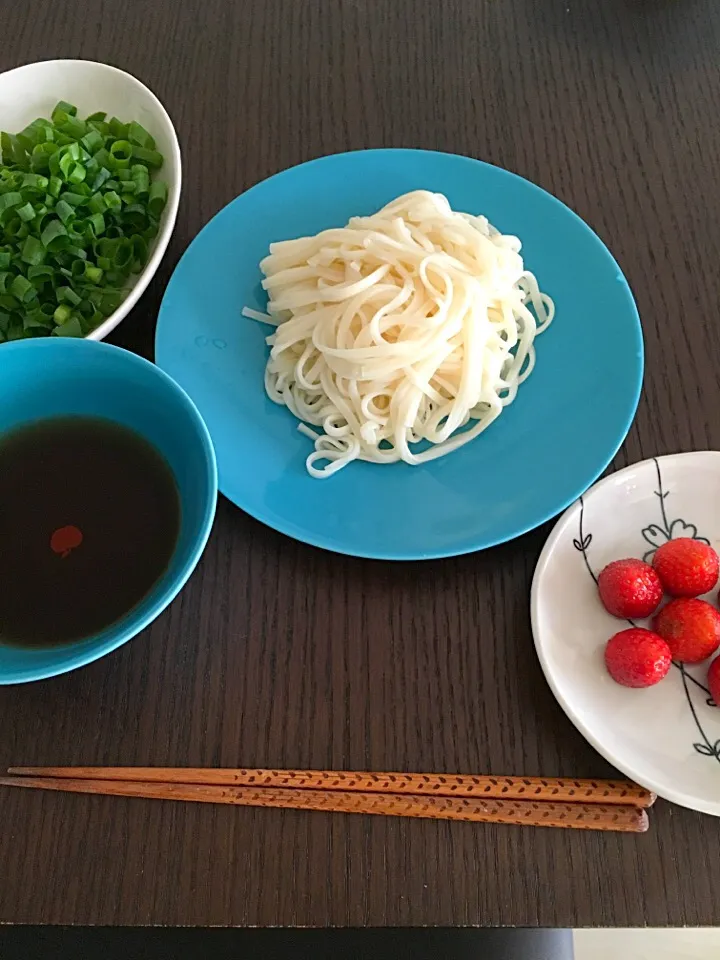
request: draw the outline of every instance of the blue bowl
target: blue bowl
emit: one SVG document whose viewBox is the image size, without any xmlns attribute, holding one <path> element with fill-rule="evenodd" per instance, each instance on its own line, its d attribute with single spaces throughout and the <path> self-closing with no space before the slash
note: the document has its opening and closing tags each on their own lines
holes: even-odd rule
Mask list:
<svg viewBox="0 0 720 960">
<path fill-rule="evenodd" d="M 146 360 L 117 347 L 96 341 L 52 339 L 11 342 L 0 347 L 0 433 L 33 421 L 65 415 L 86 415 L 103 417 L 123 425 L 142 435 L 163 455 L 174 473 L 181 502 L 181 526 L 176 548 L 166 572 L 144 600 L 120 620 L 90 638 L 51 648 L 23 648 L 0 644 L 0 684 L 26 682 L 58 675 L 89 663 L 118 648 L 147 626 L 177 595 L 198 562 L 208 538 L 215 513 L 217 490 L 217 474 L 214 450 L 206 426 L 191 399 L 168 375 Z"/>
</svg>

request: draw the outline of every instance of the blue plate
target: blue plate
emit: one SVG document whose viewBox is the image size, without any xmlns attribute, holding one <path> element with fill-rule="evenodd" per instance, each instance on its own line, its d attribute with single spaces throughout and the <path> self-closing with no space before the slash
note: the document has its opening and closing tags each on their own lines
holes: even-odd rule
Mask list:
<svg viewBox="0 0 720 960">
<path fill-rule="evenodd" d="M 169 284 L 160 313 L 156 337 L 156 362 L 181 384 L 196 403 L 209 428 L 217 454 L 220 490 L 234 503 L 269 526 L 302 541 L 345 554 L 384 559 L 420 559 L 457 555 L 511 540 L 561 512 L 599 476 L 624 440 L 638 403 L 643 367 L 643 344 L 638 314 L 629 288 L 616 262 L 598 237 L 566 206 L 538 187 L 502 169 L 464 157 L 416 150 L 386 149 L 329 156 L 291 168 L 251 188 L 218 213 L 188 247 Z M 500 231 L 521 237 L 526 266 L 537 275 L 541 289 L 554 297 L 557 312 L 553 325 L 536 342 L 537 366 L 512 403 L 482 436 L 450 455 L 422 465 L 353 463 L 329 479 L 311 479 L 304 465 L 312 443 L 297 431 L 295 417 L 266 398 L 263 383 L 268 327 L 242 317 L 242 306 L 265 310 L 259 265 L 271 242 L 311 234 L 346 222 L 353 215 L 368 215 L 404 192 L 420 188 L 445 193 L 454 209 L 486 216 Z"/>
</svg>

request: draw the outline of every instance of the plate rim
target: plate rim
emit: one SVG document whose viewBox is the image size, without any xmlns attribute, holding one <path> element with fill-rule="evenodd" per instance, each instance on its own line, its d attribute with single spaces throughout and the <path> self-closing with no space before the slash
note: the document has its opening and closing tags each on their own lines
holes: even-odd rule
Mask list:
<svg viewBox="0 0 720 960">
<path fill-rule="evenodd" d="M 542 195 L 587 233 L 617 271 L 616 281 L 621 283 L 626 296 L 628 310 L 632 316 L 638 367 L 634 393 L 630 400 L 626 420 L 618 434 L 617 442 L 593 471 L 593 476 L 583 480 L 580 489 L 545 511 L 530 523 L 515 528 L 510 535 L 494 535 L 460 547 L 407 551 L 400 549 L 378 549 L 368 550 L 349 545 L 339 545 L 306 529 L 298 529 L 296 522 L 272 522 L 265 514 L 259 515 L 255 508 L 239 502 L 227 494 L 223 471 L 219 464 L 219 492 L 235 506 L 269 528 L 305 544 L 340 555 L 375 560 L 409 562 L 452 558 L 486 550 L 516 540 L 566 511 L 584 491 L 592 486 L 608 467 L 624 442 L 635 419 L 644 381 L 645 359 L 643 328 L 636 300 L 626 276 L 609 248 L 592 227 L 559 198 L 534 182 L 505 168 L 474 157 L 442 151 L 404 147 L 374 147 L 321 155 L 280 170 L 256 182 L 233 198 L 213 214 L 193 238 L 181 256 L 164 291 L 157 317 L 154 341 L 156 363 L 166 369 L 158 355 L 163 351 L 160 346 L 161 328 L 171 322 L 162 318 L 167 312 L 166 301 L 185 258 L 191 256 L 193 249 L 205 231 L 234 205 L 250 194 L 266 187 L 269 183 L 293 174 L 298 170 L 361 155 L 411 155 L 438 156 L 472 166 L 478 165 L 511 182 L 517 181 Z"/>
<path fill-rule="evenodd" d="M 600 755 L 617 769 L 663 799 L 683 807 L 720 818 L 720 799 L 715 802 L 700 801 L 694 795 L 685 793 L 652 778 L 638 778 L 630 765 L 618 761 L 617 757 L 603 745 L 570 705 L 558 688 L 540 642 L 538 629 L 540 581 L 548 566 L 551 554 L 559 540 L 562 528 L 580 502 L 578 497 L 557 520 L 546 540 L 535 567 L 530 594 L 530 606 L 531 626 L 535 650 L 546 681 L 557 702 L 567 717 L 579 732 Z M 586 497 L 603 487 L 611 485 L 618 477 L 642 467 L 648 467 L 657 461 L 665 463 L 710 456 L 715 459 L 720 458 L 720 450 L 707 449 L 681 452 L 646 458 L 628 465 L 591 485 L 582 496 Z"/>
</svg>

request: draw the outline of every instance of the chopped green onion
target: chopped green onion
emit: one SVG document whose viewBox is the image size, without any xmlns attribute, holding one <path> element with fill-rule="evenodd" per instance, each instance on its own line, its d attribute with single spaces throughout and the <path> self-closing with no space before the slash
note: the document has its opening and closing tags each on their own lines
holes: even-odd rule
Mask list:
<svg viewBox="0 0 720 960">
<path fill-rule="evenodd" d="M 63 179 L 67 180 L 69 175 L 70 170 L 74 167 L 75 161 L 71 154 L 68 150 L 65 150 L 60 153 L 57 165 L 58 165 L 58 172 L 62 175 Z"/>
<path fill-rule="evenodd" d="M 151 223 L 147 230 L 143 231 L 142 236 L 146 241 L 150 241 L 154 239 L 157 235 L 158 231 L 158 227 L 156 223 Z"/>
<path fill-rule="evenodd" d="M 141 124 L 133 121 L 129 124 L 127 138 L 131 144 L 151 150 L 155 150 L 155 140 Z"/>
<path fill-rule="evenodd" d="M 111 177 L 110 171 L 105 166 L 101 166 L 96 175 L 92 185 L 92 191 L 98 191 Z"/>
<path fill-rule="evenodd" d="M 46 254 L 46 249 L 42 242 L 34 236 L 28 236 L 24 242 L 21 255 L 22 261 L 31 266 L 36 266 L 40 264 L 44 261 Z"/>
<path fill-rule="evenodd" d="M 33 148 L 38 143 L 38 134 L 36 129 L 32 127 L 28 127 L 17 135 L 17 140 L 28 153 L 31 153 Z"/>
<path fill-rule="evenodd" d="M 132 155 L 133 157 L 146 163 L 148 167 L 158 169 L 162 166 L 163 160 L 162 154 L 155 150 L 148 149 L 137 146 L 132 147 Z"/>
<path fill-rule="evenodd" d="M 80 321 L 77 317 L 73 317 L 53 329 L 52 333 L 57 336 L 74 337 L 82 337 L 84 335 Z"/>
<path fill-rule="evenodd" d="M 117 140 L 112 145 L 110 149 L 110 155 L 114 163 L 116 169 L 120 169 L 128 166 L 133 153 L 133 147 L 127 140 Z"/>
<path fill-rule="evenodd" d="M 75 217 L 75 208 L 64 199 L 60 199 L 55 206 L 55 212 L 64 225 L 66 223 Z"/>
<path fill-rule="evenodd" d="M 18 275 L 13 280 L 9 287 L 9 293 L 22 303 L 29 302 L 37 297 L 37 291 L 33 284 L 22 275 Z"/>
<path fill-rule="evenodd" d="M 111 155 L 108 149 L 104 146 L 93 153 L 94 158 L 97 162 L 99 166 L 107 168 L 109 166 Z"/>
<path fill-rule="evenodd" d="M 79 120 L 73 116 L 67 116 L 63 121 L 55 123 L 58 129 L 69 137 L 75 139 L 80 139 L 87 133 L 87 127 L 85 122 Z"/>
<path fill-rule="evenodd" d="M 54 271 L 52 267 L 45 265 L 31 265 L 27 272 L 27 277 L 38 289 L 44 286 L 46 282 L 54 278 Z M 30 240 L 35 238 L 27 238 Z"/>
<path fill-rule="evenodd" d="M 37 128 L 37 144 L 50 143 L 55 142 L 56 136 L 55 131 L 53 127 L 45 121 L 42 121 L 41 125 Z"/>
<path fill-rule="evenodd" d="M 51 331 L 53 327 L 53 309 L 51 304 L 44 304 L 29 312 L 23 319 L 23 327 L 25 331 L 35 328 L 45 329 Z M 50 312 L 48 316 L 48 308 Z"/>
<path fill-rule="evenodd" d="M 63 201 L 71 206 L 76 207 L 82 205 L 86 202 L 87 198 L 82 194 L 71 191 L 64 191 L 61 195 L 59 203 Z"/>
<path fill-rule="evenodd" d="M 42 231 L 40 239 L 47 250 L 59 250 L 67 239 L 67 232 L 62 223 L 58 220 L 53 220 Z"/>
<path fill-rule="evenodd" d="M 135 203 L 126 207 L 123 214 L 123 222 L 129 224 L 132 228 L 132 232 L 140 232 L 146 228 L 148 224 L 148 215 L 146 209 L 142 204 Z"/>
<path fill-rule="evenodd" d="M 64 304 L 60 304 L 54 312 L 54 319 L 57 324 L 63 324 L 69 319 L 72 314 L 72 309 Z"/>
<path fill-rule="evenodd" d="M 25 222 L 33 220 L 35 216 L 35 209 L 29 201 L 22 206 L 17 208 L 15 212 L 21 220 Z"/>
<path fill-rule="evenodd" d="M 77 107 L 61 99 L 56 105 L 52 112 L 51 117 L 54 123 L 56 120 L 56 115 L 61 113 L 70 116 L 77 116 Z"/>
<path fill-rule="evenodd" d="M 83 337 L 93 330 L 122 303 L 129 275 L 142 271 L 149 259 L 148 243 L 157 235 L 159 219 L 168 199 L 167 183 L 152 180 L 163 159 L 151 134 L 138 122 L 124 123 L 99 111 L 82 120 L 73 105 L 61 100 L 52 112 L 52 119 L 36 118 L 17 134 L 0 132 L 0 342 L 47 335 Z"/>
<path fill-rule="evenodd" d="M 99 307 L 104 316 L 107 316 L 118 308 L 123 299 L 122 291 L 117 290 L 106 290 L 103 294 Z"/>
<path fill-rule="evenodd" d="M 86 178 L 86 168 L 80 163 L 74 163 L 67 177 L 68 181 L 74 184 L 80 184 Z"/>
<path fill-rule="evenodd" d="M 104 213 L 108 208 L 107 202 L 100 192 L 93 194 L 88 204 L 89 209 L 93 213 Z"/>
<path fill-rule="evenodd" d="M 132 243 L 128 238 L 122 238 L 117 241 L 117 245 L 115 250 L 114 261 L 115 265 L 118 270 L 123 271 L 131 265 L 134 255 L 134 251 Z"/>
<path fill-rule="evenodd" d="M 93 120 L 88 120 L 87 124 L 90 129 L 96 130 L 105 138 L 110 137 L 110 128 L 109 123 L 103 121 Z"/>
<path fill-rule="evenodd" d="M 148 249 L 147 244 L 143 237 L 137 234 L 131 237 L 133 246 L 133 250 L 135 261 L 133 268 L 134 272 L 139 272 L 144 266 L 147 261 L 148 255 Z"/>
<path fill-rule="evenodd" d="M 38 307 L 38 311 L 48 318 L 52 318 L 54 313 L 55 306 L 49 302 L 42 304 Z"/>
<path fill-rule="evenodd" d="M 97 130 L 91 129 L 80 141 L 83 146 L 90 154 L 94 154 L 98 150 L 104 147 L 104 138 Z"/>
<path fill-rule="evenodd" d="M 155 217 L 159 217 L 164 209 L 167 201 L 168 193 L 168 187 L 166 181 L 154 181 L 150 187 L 148 202 L 148 208 L 150 213 Z"/>
<path fill-rule="evenodd" d="M 129 125 L 121 123 L 117 118 L 113 117 L 109 122 L 111 136 L 119 140 L 123 140 L 127 139 Z"/>
<path fill-rule="evenodd" d="M 104 199 L 108 210 L 120 208 L 122 203 L 119 195 L 113 190 L 109 190 L 104 195 Z"/>
<path fill-rule="evenodd" d="M 138 198 L 143 198 L 149 194 L 150 188 L 150 184 L 149 171 L 142 165 L 134 165 L 132 168 L 132 176 L 135 187 L 135 193 Z"/>
<path fill-rule="evenodd" d="M 83 278 L 85 274 L 86 265 L 86 261 L 79 259 L 72 262 L 71 275 L 74 280 L 78 280 Z"/>
<path fill-rule="evenodd" d="M 9 192 L 4 194 L 0 195 L 0 219 L 11 209 L 22 204 L 22 195 L 17 192 Z"/>
<path fill-rule="evenodd" d="M 64 302 L 71 304 L 71 306 L 75 306 L 80 303 L 81 297 L 69 286 L 62 286 L 57 288 L 56 295 L 58 300 Z"/>
<path fill-rule="evenodd" d="M 49 183 L 49 179 L 46 177 L 33 172 L 24 174 L 21 186 L 23 189 L 34 190 L 44 193 L 48 189 Z"/>
<path fill-rule="evenodd" d="M 102 213 L 94 213 L 88 218 L 87 223 L 92 229 L 93 237 L 97 237 L 105 232 L 105 221 Z"/>
<path fill-rule="evenodd" d="M 27 169 L 28 160 L 26 151 L 16 137 L 6 133 L 0 133 L 0 153 L 2 154 L 3 162 L 7 164 L 12 163 L 20 169 L 23 170 Z"/>
<path fill-rule="evenodd" d="M 101 282 L 103 275 L 103 270 L 97 267 L 86 264 L 85 273 L 85 279 L 89 282 L 96 285 Z"/>
<path fill-rule="evenodd" d="M 5 226 L 4 230 L 6 238 L 11 240 L 13 239 L 17 241 L 25 239 L 29 234 L 29 226 L 18 218 L 10 220 Z"/>
</svg>

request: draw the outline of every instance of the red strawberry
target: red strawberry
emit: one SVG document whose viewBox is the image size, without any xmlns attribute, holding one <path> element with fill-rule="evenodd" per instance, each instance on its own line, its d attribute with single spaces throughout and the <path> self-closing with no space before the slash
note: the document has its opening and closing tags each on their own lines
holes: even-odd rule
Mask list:
<svg viewBox="0 0 720 960">
<path fill-rule="evenodd" d="M 652 564 L 658 575 L 666 592 L 675 597 L 697 597 L 712 590 L 718 580 L 720 565 L 718 555 L 712 547 L 700 541 L 690 538 L 680 538 L 669 541 L 658 548 L 653 558 Z"/>
<path fill-rule="evenodd" d="M 657 574 L 650 565 L 638 559 L 631 558 L 612 562 L 603 569 L 598 578 L 598 587 L 601 600 L 608 612 L 619 618 L 644 618 L 653 614 L 663 598 L 663 589 Z"/>
<path fill-rule="evenodd" d="M 693 598 L 679 598 L 669 602 L 656 616 L 653 625 L 655 630 L 669 645 L 673 658 L 684 663 L 698 663 L 710 657 L 720 646 L 720 612 L 705 601 Z"/>
<path fill-rule="evenodd" d="M 649 630 L 638 628 L 631 628 L 618 632 L 609 640 L 605 650 L 605 662 L 609 673 L 616 682 L 624 686 L 636 688 L 646 687 L 656 684 L 666 676 L 670 668 L 672 660 L 669 646 L 661 637 Z"/>
<path fill-rule="evenodd" d="M 720 707 L 720 656 L 710 664 L 708 671 L 708 684 L 710 693 L 716 705 Z"/>
</svg>

